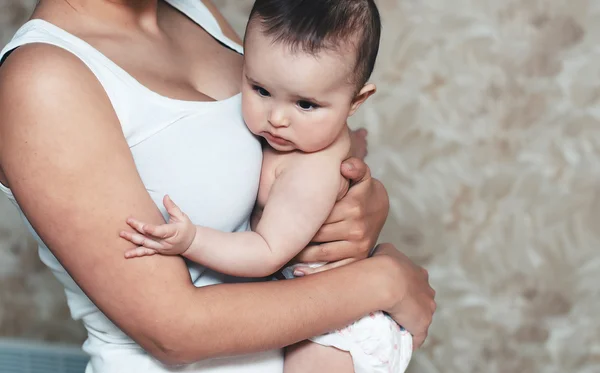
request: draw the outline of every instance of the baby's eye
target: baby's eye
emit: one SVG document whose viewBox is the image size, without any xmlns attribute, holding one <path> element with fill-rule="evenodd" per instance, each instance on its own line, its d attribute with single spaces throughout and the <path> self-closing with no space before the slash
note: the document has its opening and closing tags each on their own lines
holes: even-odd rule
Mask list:
<svg viewBox="0 0 600 373">
<path fill-rule="evenodd" d="M 308 111 L 317 109 L 319 106 L 316 104 L 309 101 L 301 100 L 297 102 L 298 107 L 299 107 L 303 110 Z"/>
<path fill-rule="evenodd" d="M 265 97 L 270 97 L 270 93 L 265 89 L 259 86 L 254 85 L 253 88 L 260 96 Z"/>
</svg>

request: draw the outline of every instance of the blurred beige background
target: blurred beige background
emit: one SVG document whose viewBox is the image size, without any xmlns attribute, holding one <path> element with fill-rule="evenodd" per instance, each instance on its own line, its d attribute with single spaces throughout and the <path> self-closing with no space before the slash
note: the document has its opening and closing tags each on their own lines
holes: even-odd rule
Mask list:
<svg viewBox="0 0 600 373">
<path fill-rule="evenodd" d="M 373 80 L 380 88 L 376 95 L 352 120 L 352 126 L 364 125 L 369 129 L 370 153 L 368 160 L 375 174 L 383 179 L 391 195 L 392 209 L 384 236 L 430 270 L 432 283 L 438 292 L 439 307 L 427 346 L 416 353 L 409 372 L 435 373 L 495 372 L 600 373 L 600 2 L 591 0 L 379 0 L 384 26 L 382 48 Z M 3 197 L 0 202 L 0 335 L 79 343 L 84 338 L 81 327 L 70 321 L 61 289 L 43 267 L 12 208 Z M 0 41 L 4 44 L 28 15 L 36 1 L 0 0 Z M 214 0 L 241 34 L 252 2 L 248 0 Z"/>
</svg>

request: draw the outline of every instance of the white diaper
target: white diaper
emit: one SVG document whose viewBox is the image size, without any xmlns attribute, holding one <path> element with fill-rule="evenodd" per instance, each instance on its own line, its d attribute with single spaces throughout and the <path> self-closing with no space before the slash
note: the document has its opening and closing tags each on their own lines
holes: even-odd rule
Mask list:
<svg viewBox="0 0 600 373">
<path fill-rule="evenodd" d="M 412 355 L 412 335 L 402 328 L 390 317 L 382 312 L 374 312 L 342 329 L 312 338 L 311 341 L 326 346 L 334 347 L 340 350 L 349 352 L 353 360 L 355 373 L 404 373 L 409 363 Z M 293 278 L 293 270 L 295 266 L 285 268 L 282 272 L 286 278 Z M 314 268 L 323 264 L 310 264 Z"/>
</svg>

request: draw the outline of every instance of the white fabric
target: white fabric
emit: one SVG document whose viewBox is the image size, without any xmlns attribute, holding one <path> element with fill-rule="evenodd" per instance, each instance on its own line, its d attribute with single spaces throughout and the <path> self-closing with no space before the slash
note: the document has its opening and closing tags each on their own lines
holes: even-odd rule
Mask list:
<svg viewBox="0 0 600 373">
<path fill-rule="evenodd" d="M 355 373 L 404 373 L 407 368 L 412 356 L 412 335 L 402 328 L 390 317 L 381 312 L 374 312 L 346 327 L 323 335 L 311 338 L 310 340 L 321 345 L 332 347 L 349 352 L 352 358 Z M 282 269 L 283 276 L 288 279 L 294 278 L 293 272 L 296 268 L 306 266 L 313 268 L 318 268 L 326 263 L 299 263 Z"/>
<path fill-rule="evenodd" d="M 352 357 L 355 373 L 404 373 L 410 361 L 412 354 L 412 336 L 388 316 L 381 312 L 375 312 L 342 329 L 310 339 L 314 342 L 326 346 L 330 346 L 344 351 L 348 351 Z"/>
<path fill-rule="evenodd" d="M 71 52 L 87 65 L 105 89 L 118 117 L 138 170 L 149 194 L 166 217 L 162 202 L 164 194 L 169 193 L 195 223 L 225 231 L 249 230 L 249 219 L 257 194 L 262 156 L 260 144 L 247 129 L 242 119 L 240 94 L 218 102 L 199 102 L 170 99 L 148 89 L 98 51 L 82 40 L 43 20 L 32 20 L 20 28 L 10 43 L 2 50 L 0 57 L 20 46 L 32 43 L 51 44 Z M 38 242 L 40 258 L 52 271 L 64 287 L 72 317 L 83 322 L 88 331 L 88 338 L 83 347 L 92 357 L 85 373 L 156 373 L 173 371 L 223 373 L 281 373 L 283 369 L 283 356 L 280 350 L 242 357 L 212 360 L 184 367 L 166 368 L 154 360 L 104 316 L 75 283 L 41 240 L 23 216 L 26 224 Z M 170 4 L 192 19 L 223 44 L 241 53 L 243 48 L 224 36 L 217 22 L 200 0 L 167 0 Z M 189 264 L 189 271 L 195 286 L 201 286 L 236 280 L 207 270 L 198 264 Z M 16 206 L 17 204 L 10 190 L 0 185 L 1 189 Z"/>
</svg>

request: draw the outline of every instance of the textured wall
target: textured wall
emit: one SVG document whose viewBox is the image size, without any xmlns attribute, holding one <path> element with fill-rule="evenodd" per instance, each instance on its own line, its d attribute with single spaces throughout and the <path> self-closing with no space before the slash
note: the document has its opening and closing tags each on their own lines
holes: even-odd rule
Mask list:
<svg viewBox="0 0 600 373">
<path fill-rule="evenodd" d="M 380 91 L 352 120 L 353 125 L 365 124 L 370 130 L 370 164 L 389 189 L 393 208 L 384 235 L 429 269 L 438 294 L 439 308 L 427 346 L 416 354 L 411 372 L 499 372 L 600 372 L 600 357 L 600 193 L 600 2 L 589 0 L 451 0 L 379 0 L 385 28 L 377 70 L 373 77 Z M 77 341 L 81 334 L 66 319 L 62 294 L 37 263 L 22 231 L 14 228 L 13 211 L 0 202 L 1 227 L 0 292 L 0 329 L 3 333 Z M 0 4 L 12 4 L 15 9 L 0 8 L 0 32 L 4 41 L 28 11 L 18 11 L 34 3 L 3 0 Z M 242 30 L 251 0 L 216 0 L 238 31 Z"/>
</svg>

